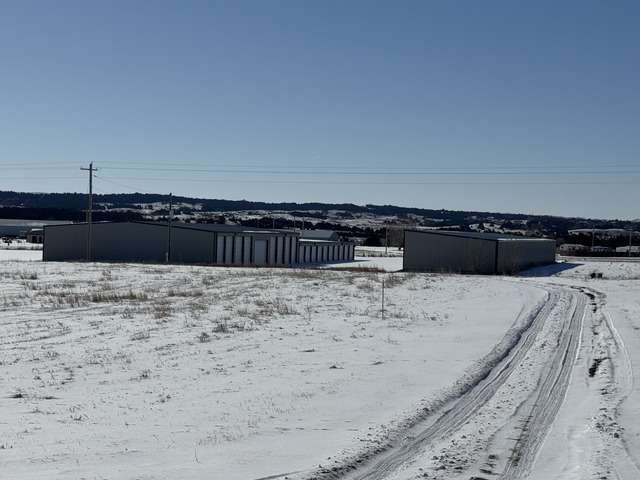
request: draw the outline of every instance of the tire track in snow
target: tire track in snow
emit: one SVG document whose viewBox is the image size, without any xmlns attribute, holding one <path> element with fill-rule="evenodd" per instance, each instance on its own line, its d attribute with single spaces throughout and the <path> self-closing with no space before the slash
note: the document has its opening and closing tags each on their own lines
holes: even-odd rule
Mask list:
<svg viewBox="0 0 640 480">
<path fill-rule="evenodd" d="M 607 313 L 603 312 L 604 317 L 608 328 L 614 340 L 617 353 L 622 356 L 617 365 L 618 369 L 614 372 L 614 382 L 622 384 L 623 392 L 617 403 L 615 410 L 616 416 L 619 417 L 621 407 L 633 391 L 634 387 L 633 372 L 631 358 L 622 337 L 616 328 L 613 322 Z M 631 470 L 634 470 L 636 475 L 640 478 L 640 463 L 629 449 L 627 442 L 622 437 L 621 441 L 627 458 L 631 465 Z M 616 372 L 622 372 L 618 376 Z"/>
<path fill-rule="evenodd" d="M 339 467 L 320 469 L 307 477 L 311 479 L 378 480 L 388 477 L 424 454 L 424 448 L 435 441 L 449 437 L 469 421 L 495 396 L 525 359 L 552 312 L 562 321 L 562 326 L 553 355 L 547 361 L 535 388 L 526 403 L 527 421 L 518 438 L 513 439 L 517 453 L 508 460 L 502 472 L 494 471 L 490 476 L 500 475 L 505 480 L 524 478 L 532 466 L 560 407 L 564 401 L 579 350 L 587 299 L 586 295 L 566 288 L 547 287 L 548 299 L 526 328 L 520 332 L 517 342 L 506 353 L 484 378 L 480 379 L 455 401 L 440 409 L 435 420 L 433 412 L 385 447 L 373 452 L 367 457 L 360 457 Z M 560 299 L 569 300 L 570 307 L 564 306 Z M 508 422 L 516 422 L 517 418 L 511 417 Z M 486 478 L 478 476 L 472 478 Z"/>
<path fill-rule="evenodd" d="M 603 293 L 592 288 L 582 287 L 582 291 L 591 298 L 594 312 L 602 321 L 597 326 L 605 330 L 597 333 L 599 342 L 592 346 L 591 356 L 595 359 L 597 354 L 593 349 L 604 348 L 604 356 L 601 349 L 599 359 L 607 361 L 610 366 L 609 370 L 595 367 L 593 376 L 604 379 L 607 390 L 607 395 L 601 395 L 600 412 L 610 427 L 619 425 L 620 411 L 634 389 L 633 369 L 630 355 L 623 338 L 618 331 L 613 320 L 606 310 L 607 296 Z M 610 431 L 604 431 L 600 428 L 594 428 L 599 434 L 601 443 L 600 447 L 603 452 L 607 452 L 608 466 L 615 474 L 617 478 L 623 480 L 640 478 L 640 464 L 624 439 L 624 428 L 612 435 Z M 614 444 L 615 448 L 611 449 Z"/>
<path fill-rule="evenodd" d="M 499 478 L 506 480 L 514 480 L 526 477 L 533 466 L 538 452 L 565 398 L 570 379 L 580 346 L 584 317 L 588 298 L 582 294 L 574 294 L 575 304 L 569 322 L 565 325 L 558 347 L 550 364 L 551 367 L 543 378 L 535 394 L 535 401 L 528 415 L 526 423 L 503 472 Z"/>
<path fill-rule="evenodd" d="M 561 297 L 559 289 L 547 289 L 548 295 L 546 302 L 531 314 L 532 318 L 515 336 L 513 343 L 493 364 L 491 369 L 484 375 L 474 381 L 459 398 L 447 404 L 436 412 L 431 412 L 385 446 L 334 467 L 330 468 L 321 468 L 305 478 L 316 480 L 332 479 L 369 480 L 384 478 L 419 455 L 425 446 L 434 440 L 445 437 L 456 431 L 477 413 L 499 390 L 528 353 L 553 310 L 557 308 Z"/>
</svg>

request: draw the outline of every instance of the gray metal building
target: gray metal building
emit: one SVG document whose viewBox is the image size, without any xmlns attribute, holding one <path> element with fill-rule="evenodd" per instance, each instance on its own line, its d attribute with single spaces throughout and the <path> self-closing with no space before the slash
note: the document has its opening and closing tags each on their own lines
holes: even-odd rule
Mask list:
<svg viewBox="0 0 640 480">
<path fill-rule="evenodd" d="M 339 261 L 354 261 L 355 244 L 348 242 L 319 240 L 304 238 L 300 238 L 298 242 L 298 263 L 303 264 L 316 264 L 329 263 Z"/>
<path fill-rule="evenodd" d="M 173 263 L 220 265 L 288 266 L 307 263 L 322 263 L 352 260 L 354 252 L 353 244 L 340 242 L 325 242 L 321 245 L 300 238 L 298 231 L 258 229 L 233 225 L 173 223 L 170 228 L 166 223 L 146 222 L 129 222 L 117 223 L 106 222 L 92 224 L 91 260 L 98 261 L 159 263 L 168 260 Z M 45 261 L 87 260 L 88 236 L 88 224 L 81 224 L 45 227 L 43 257 Z"/>
<path fill-rule="evenodd" d="M 21 219 L 0 219 L 0 236 L 17 237 L 25 237 L 29 231 L 35 228 L 41 228 L 46 225 L 57 225 L 70 224 L 70 221 L 37 220 Z"/>
<path fill-rule="evenodd" d="M 430 230 L 406 230 L 405 235 L 403 268 L 408 271 L 442 272 L 484 274 L 512 274 L 528 268 L 555 262 L 556 244 L 554 240 L 513 236 L 500 234 Z"/>
</svg>

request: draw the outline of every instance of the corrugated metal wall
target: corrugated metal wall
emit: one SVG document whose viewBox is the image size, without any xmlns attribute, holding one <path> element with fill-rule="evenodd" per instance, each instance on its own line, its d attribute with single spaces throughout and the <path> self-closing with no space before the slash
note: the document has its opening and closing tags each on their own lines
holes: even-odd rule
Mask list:
<svg viewBox="0 0 640 480">
<path fill-rule="evenodd" d="M 48 261 L 81 260 L 86 259 L 87 254 L 86 250 L 87 242 L 87 225 L 70 225 L 63 227 L 45 227 L 45 241 L 43 245 L 43 260 Z"/>
<path fill-rule="evenodd" d="M 92 251 L 94 259 L 104 261 L 124 261 L 163 262 L 165 258 L 167 236 L 158 234 L 158 227 L 151 225 L 139 223 L 94 223 L 93 228 L 93 234 Z M 54 226 L 45 227 L 45 241 L 43 249 L 43 259 L 52 261 L 63 260 L 84 260 L 87 256 L 87 241 L 88 227 L 85 223 L 76 225 Z"/>
<path fill-rule="evenodd" d="M 496 257 L 496 242 L 492 240 L 482 240 L 471 238 L 467 238 L 413 231 L 405 231 L 403 270 L 412 271 L 447 272 L 456 273 L 478 273 L 489 274 L 494 273 Z"/>
<path fill-rule="evenodd" d="M 171 262 L 180 263 L 214 263 L 214 252 L 215 244 L 212 236 L 210 232 L 189 229 L 175 228 L 171 228 L 171 247 L 170 258 Z M 165 230 L 165 239 L 167 228 L 154 226 L 154 230 L 150 236 L 158 236 L 159 230 Z M 162 248 L 166 253 L 166 243 Z"/>
<path fill-rule="evenodd" d="M 525 239 L 521 240 L 498 240 L 497 274 L 509 274 L 518 272 L 522 270 L 536 266 L 548 264 L 555 262 L 556 256 L 556 243 L 554 240 L 532 239 Z"/>
</svg>

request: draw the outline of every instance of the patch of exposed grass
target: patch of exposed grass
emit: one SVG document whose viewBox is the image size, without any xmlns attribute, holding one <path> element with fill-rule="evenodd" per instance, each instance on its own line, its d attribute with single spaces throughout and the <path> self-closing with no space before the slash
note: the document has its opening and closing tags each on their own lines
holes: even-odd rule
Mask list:
<svg viewBox="0 0 640 480">
<path fill-rule="evenodd" d="M 172 288 L 167 291 L 167 296 L 172 297 L 201 297 L 204 293 L 202 289 L 193 288 L 175 289 Z"/>
<path fill-rule="evenodd" d="M 152 309 L 152 313 L 155 319 L 159 320 L 169 318 L 172 314 L 173 310 L 171 305 L 168 301 L 164 300 L 160 300 L 153 304 Z"/>
<path fill-rule="evenodd" d="M 150 331 L 148 330 L 140 330 L 142 331 L 134 332 L 130 337 L 132 341 L 148 340 L 150 337 Z"/>
</svg>

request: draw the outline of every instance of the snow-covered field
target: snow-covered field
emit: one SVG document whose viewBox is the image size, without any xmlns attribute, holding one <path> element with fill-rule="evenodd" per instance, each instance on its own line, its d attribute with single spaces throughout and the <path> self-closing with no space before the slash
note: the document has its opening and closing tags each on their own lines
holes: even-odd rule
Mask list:
<svg viewBox="0 0 640 480">
<path fill-rule="evenodd" d="M 639 478 L 636 459 L 640 448 L 640 375 L 640 263 L 560 263 L 516 278 L 421 274 L 390 272 L 401 258 L 361 258 L 347 269 L 254 269 L 122 264 L 41 263 L 24 250 L 9 258 L 0 250 L 0 424 L 0 478 L 174 479 L 359 478 L 379 479 L 560 478 Z M 385 307 L 382 311 L 382 279 L 385 283 Z"/>
<path fill-rule="evenodd" d="M 11 239 L 8 244 L 4 239 L 0 243 L 0 250 L 43 250 L 43 245 L 41 244 L 30 243 L 23 239 Z"/>
<path fill-rule="evenodd" d="M 42 261 L 42 250 L 40 249 L 27 250 L 0 248 L 0 262 L 5 261 Z"/>
<path fill-rule="evenodd" d="M 331 269 L 338 270 L 338 269 L 355 270 L 359 269 L 366 270 L 366 269 L 377 270 L 389 272 L 400 272 L 403 267 L 403 257 L 377 257 L 355 256 L 353 262 L 343 262 L 324 265 L 319 268 Z"/>
<path fill-rule="evenodd" d="M 386 274 L 385 315 L 381 311 L 381 273 L 353 272 L 48 263 L 4 261 L 0 264 L 2 321 L 0 377 L 4 392 L 0 401 L 2 428 L 0 468 L 6 478 L 213 478 L 254 478 L 312 467 L 374 444 L 422 408 L 456 393 L 456 381 L 475 373 L 479 362 L 518 320 L 523 307 L 531 308 L 543 299 L 543 291 L 487 279 L 485 289 L 476 288 L 478 279 L 413 275 Z"/>
<path fill-rule="evenodd" d="M 359 246 L 355 246 L 355 255 L 362 257 L 402 257 L 404 251 L 397 247 L 377 247 Z"/>
</svg>

